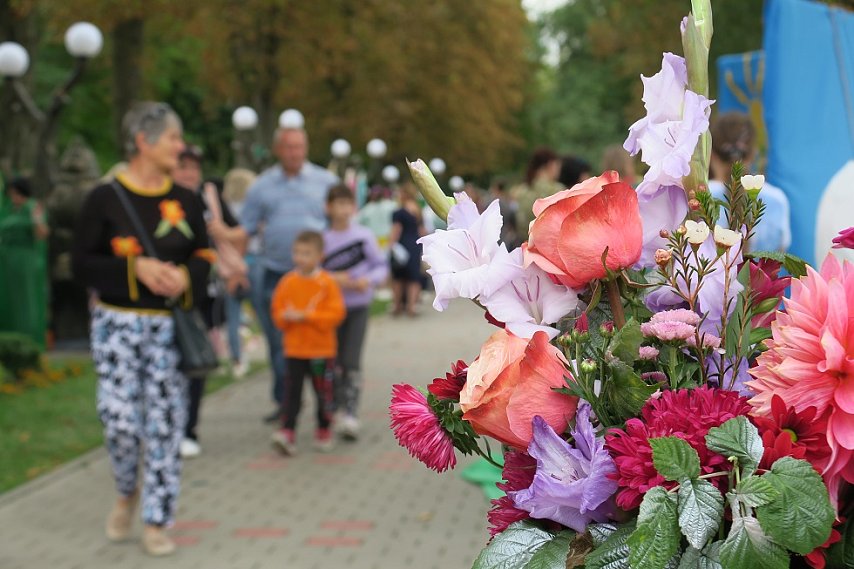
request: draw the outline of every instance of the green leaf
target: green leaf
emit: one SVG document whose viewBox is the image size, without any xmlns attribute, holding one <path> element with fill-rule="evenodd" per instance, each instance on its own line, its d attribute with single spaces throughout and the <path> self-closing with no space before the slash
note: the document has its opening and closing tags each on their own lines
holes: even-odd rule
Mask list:
<svg viewBox="0 0 854 569">
<path fill-rule="evenodd" d="M 769 259 L 777 261 L 781 263 L 787 272 L 795 278 L 799 278 L 806 275 L 806 261 L 794 255 L 787 253 L 783 253 L 776 251 L 757 251 L 749 253 L 749 257 L 753 259 Z"/>
<path fill-rule="evenodd" d="M 841 540 L 832 546 L 828 551 L 827 557 L 828 569 L 840 569 L 854 567 L 854 523 L 850 517 L 847 522 L 840 528 Z"/>
<path fill-rule="evenodd" d="M 727 421 L 720 426 L 711 428 L 705 438 L 708 448 L 726 457 L 736 457 L 743 470 L 743 477 L 749 476 L 754 473 L 762 457 L 764 450 L 762 442 L 757 429 L 743 415 Z"/>
<path fill-rule="evenodd" d="M 755 345 L 767 339 L 772 337 L 772 334 L 770 328 L 752 328 L 749 339 L 751 345 Z"/>
<path fill-rule="evenodd" d="M 619 528 L 610 534 L 610 536 L 593 551 L 586 556 L 585 561 L 585 569 L 632 569 L 629 560 L 629 547 L 627 542 L 635 528 L 634 524 L 630 524 Z M 596 542 L 595 532 L 590 532 Z"/>
<path fill-rule="evenodd" d="M 483 549 L 475 561 L 472 569 L 524 569 L 538 551 L 555 538 L 554 534 L 543 530 L 537 527 L 528 520 L 514 523 L 492 540 L 487 547 Z"/>
<path fill-rule="evenodd" d="M 643 335 L 640 330 L 640 324 L 631 317 L 622 328 L 616 332 L 609 344 L 608 349 L 613 355 L 622 361 L 627 364 L 631 364 L 639 358 L 639 348 L 644 339 Z"/>
<path fill-rule="evenodd" d="M 575 532 L 567 530 L 561 532 L 536 552 L 527 564 L 524 565 L 524 569 L 565 569 L 571 542 L 575 535 Z"/>
<path fill-rule="evenodd" d="M 680 481 L 678 493 L 678 520 L 680 528 L 691 546 L 699 550 L 703 548 L 711 537 L 712 538 L 720 525 L 724 510 L 724 498 L 716 487 L 706 480 L 695 479 L 687 480 Z"/>
<path fill-rule="evenodd" d="M 783 457 L 775 462 L 770 471 L 761 477 L 770 483 L 779 493 L 779 498 L 756 509 L 756 514 L 764 531 L 775 540 L 795 552 L 805 555 L 826 541 L 830 534 L 835 515 L 830 503 L 827 489 L 820 476 L 808 462 L 788 457 Z"/>
<path fill-rule="evenodd" d="M 720 558 L 722 565 L 728 569 L 785 569 L 789 567 L 789 556 L 785 550 L 769 538 L 763 531 L 758 521 L 752 517 L 737 517 L 733 521 L 729 534 L 720 549 Z"/>
<path fill-rule="evenodd" d="M 702 550 L 689 546 L 682 556 L 678 569 L 723 569 L 720 560 L 720 549 L 722 542 L 718 541 L 711 544 Z"/>
<path fill-rule="evenodd" d="M 767 504 L 778 498 L 780 494 L 772 484 L 763 477 L 751 476 L 740 481 L 736 488 L 736 498 L 742 503 L 749 507 L 753 508 Z"/>
<path fill-rule="evenodd" d="M 649 386 L 638 376 L 633 369 L 620 360 L 614 360 L 608 364 L 610 372 L 610 378 L 606 379 L 603 387 L 601 399 L 607 402 L 607 407 L 616 418 L 616 423 L 621 423 L 627 418 L 638 415 L 648 399 L 658 388 L 657 386 Z"/>
<path fill-rule="evenodd" d="M 672 481 L 679 481 L 697 477 L 700 473 L 700 463 L 699 456 L 695 449 L 682 439 L 677 437 L 662 437 L 648 439 L 652 449 L 654 466 L 658 472 L 666 479 Z"/>
<path fill-rule="evenodd" d="M 156 229 L 154 233 L 154 237 L 161 238 L 168 234 L 171 230 L 172 226 L 169 222 L 165 220 L 161 220 Z"/>
<path fill-rule="evenodd" d="M 664 488 L 659 486 L 652 489 L 646 493 L 640 507 L 637 526 L 627 542 L 630 550 L 629 559 L 632 569 L 659 569 L 668 564 L 678 550 L 680 539 L 678 520 L 676 496 L 667 492 Z"/>
<path fill-rule="evenodd" d="M 600 524 L 591 524 L 587 526 L 587 531 L 596 547 L 600 546 L 608 540 L 608 538 L 618 530 L 618 526 L 610 523 L 602 523 Z"/>
</svg>

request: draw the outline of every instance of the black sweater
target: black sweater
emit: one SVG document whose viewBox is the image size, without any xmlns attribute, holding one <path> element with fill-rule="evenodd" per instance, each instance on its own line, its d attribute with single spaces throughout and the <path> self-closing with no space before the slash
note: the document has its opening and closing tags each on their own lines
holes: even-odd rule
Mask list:
<svg viewBox="0 0 854 569">
<path fill-rule="evenodd" d="M 134 257 L 146 256 L 134 228 L 111 184 L 104 184 L 91 191 L 80 212 L 72 251 L 72 265 L 75 278 L 84 285 L 97 291 L 100 301 L 110 305 L 127 308 L 165 310 L 167 299 L 154 294 L 136 277 Z M 201 299 L 204 295 L 214 254 L 210 247 L 200 202 L 193 192 L 168 182 L 156 195 L 144 195 L 120 176 L 116 179 L 129 199 L 155 247 L 160 260 L 170 262 L 187 270 L 192 287 L 181 298 L 184 305 L 191 305 L 194 298 Z"/>
</svg>

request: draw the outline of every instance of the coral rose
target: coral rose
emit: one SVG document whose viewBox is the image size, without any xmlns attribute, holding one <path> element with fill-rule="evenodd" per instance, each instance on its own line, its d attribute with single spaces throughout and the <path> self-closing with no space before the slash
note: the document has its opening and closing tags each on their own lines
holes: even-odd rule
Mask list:
<svg viewBox="0 0 854 569">
<path fill-rule="evenodd" d="M 565 377 L 569 375 L 566 361 L 562 353 L 550 343 L 545 332 L 537 331 L 531 340 L 521 339 L 503 329 L 491 336 L 482 347 L 479 357 L 469 367 L 466 383 L 460 395 L 460 406 L 464 413 L 463 418 L 470 422 L 475 431 L 519 449 L 526 449 L 532 438 L 532 419 L 538 414 L 558 433 L 563 432 L 574 415 L 578 401 L 576 397 L 557 392 L 555 388 L 566 387 Z"/>
<path fill-rule="evenodd" d="M 606 272 L 602 262 L 603 253 L 608 250 L 605 264 L 609 270 L 619 270 L 633 265 L 640 258 L 643 242 L 643 225 L 640 215 L 637 195 L 630 185 L 620 182 L 617 172 L 610 171 L 580 183 L 572 188 L 535 202 L 532 210 L 536 218 L 530 225 L 529 239 L 525 247 L 525 265 L 536 264 L 559 282 L 571 288 L 582 288 L 592 280 L 606 277 Z"/>
</svg>

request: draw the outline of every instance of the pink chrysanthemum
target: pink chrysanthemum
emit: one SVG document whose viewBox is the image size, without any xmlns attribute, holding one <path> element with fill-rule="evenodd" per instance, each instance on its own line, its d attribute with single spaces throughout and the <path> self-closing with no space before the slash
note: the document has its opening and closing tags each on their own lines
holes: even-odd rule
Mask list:
<svg viewBox="0 0 854 569">
<path fill-rule="evenodd" d="M 730 469 L 731 465 L 724 456 L 709 451 L 705 442 L 705 436 L 710 428 L 718 426 L 737 416 L 746 415 L 750 409 L 747 399 L 731 391 L 702 387 L 695 389 L 686 389 L 663 392 L 659 397 L 649 399 L 642 410 L 640 419 L 634 418 L 627 421 L 625 430 L 613 429 L 606 437 L 606 445 L 615 461 L 620 492 L 617 496 L 617 505 L 627 511 L 639 506 L 645 493 L 655 486 L 674 487 L 676 482 L 668 482 L 655 470 L 649 438 L 673 436 L 685 439 L 699 454 L 703 474 Z M 726 477 L 716 477 L 709 480 L 725 493 L 727 484 Z"/>
<path fill-rule="evenodd" d="M 496 484 L 499 489 L 505 492 L 519 491 L 531 487 L 536 471 L 536 460 L 524 452 L 511 450 L 505 453 L 504 460 L 503 477 L 505 482 Z M 491 501 L 493 508 L 486 514 L 490 525 L 490 535 L 494 536 L 502 532 L 513 523 L 529 518 L 529 512 L 516 508 L 512 499 L 507 495 Z"/>
<path fill-rule="evenodd" d="M 650 321 L 641 325 L 641 331 L 644 336 L 656 338 L 663 341 L 684 341 L 693 336 L 695 332 L 696 328 L 689 324 L 678 321 L 664 321 L 654 322 Z"/>
<path fill-rule="evenodd" d="M 769 349 L 760 356 L 750 373 L 755 379 L 747 384 L 757 395 L 750 401 L 759 416 L 771 414 L 773 395 L 779 395 L 786 405 L 800 412 L 811 406 L 816 408 L 816 416 L 822 416 L 830 410 L 825 436 L 831 451 L 830 460 L 823 474 L 835 506 L 843 479 L 854 483 L 854 265 L 847 262 L 842 264 L 829 254 L 818 273 L 808 266 L 806 276 L 791 282 L 792 297 L 785 301 L 786 312 L 778 312 L 772 327 L 772 338 L 765 343 Z"/>
<path fill-rule="evenodd" d="M 642 360 L 653 360 L 658 357 L 659 353 L 660 353 L 658 349 L 652 346 L 641 346 L 639 349 L 639 358 Z"/>
<path fill-rule="evenodd" d="M 673 309 L 659 312 L 652 315 L 650 322 L 656 323 L 672 321 L 673 322 L 681 322 L 693 326 L 697 326 L 700 322 L 700 317 L 696 312 L 686 309 Z"/>
<path fill-rule="evenodd" d="M 409 384 L 395 384 L 393 389 L 390 407 L 391 427 L 400 445 L 406 448 L 412 456 L 423 462 L 426 466 L 439 472 L 454 468 L 456 464 L 453 441 L 449 435 L 442 427 L 429 405 L 425 395 Z"/>
<path fill-rule="evenodd" d="M 721 338 L 711 334 L 705 333 L 700 334 L 703 347 L 716 349 L 721 346 Z M 697 344 L 696 337 L 695 335 L 686 339 L 686 343 L 688 346 L 695 347 Z"/>
</svg>

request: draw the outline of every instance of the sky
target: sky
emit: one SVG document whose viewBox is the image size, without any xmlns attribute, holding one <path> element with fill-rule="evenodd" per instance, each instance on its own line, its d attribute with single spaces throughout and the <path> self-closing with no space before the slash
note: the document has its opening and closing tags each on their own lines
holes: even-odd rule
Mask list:
<svg viewBox="0 0 854 569">
<path fill-rule="evenodd" d="M 567 0 L 522 0 L 522 4 L 528 15 L 529 19 L 536 19 L 540 14 L 551 11 L 567 2 Z"/>
</svg>

